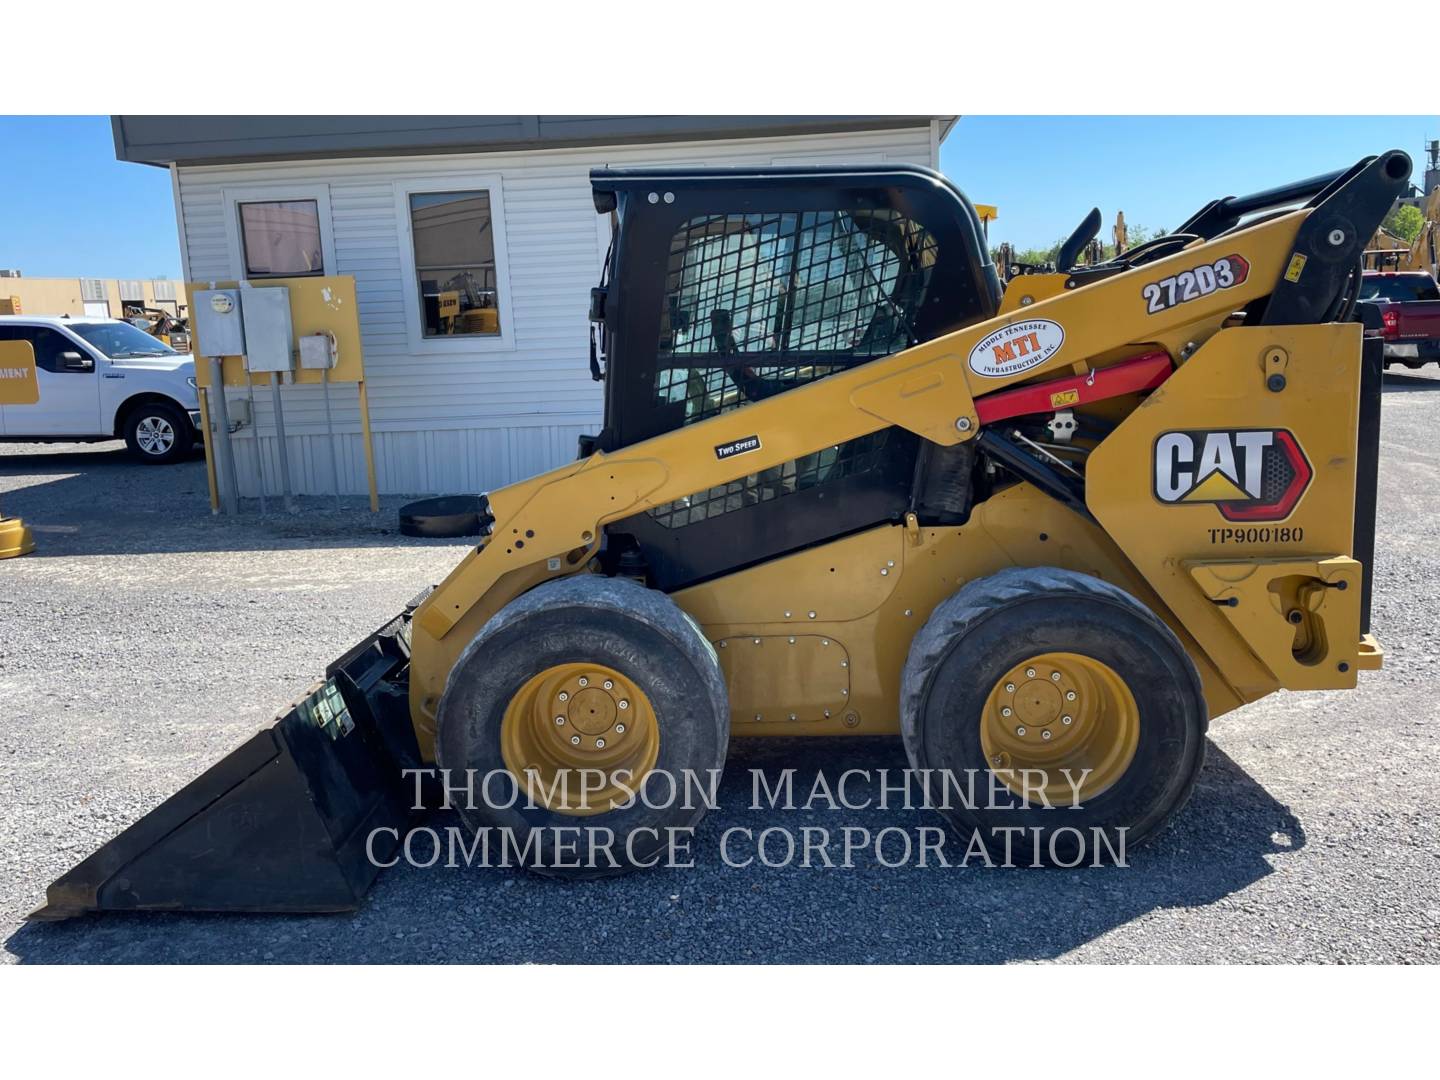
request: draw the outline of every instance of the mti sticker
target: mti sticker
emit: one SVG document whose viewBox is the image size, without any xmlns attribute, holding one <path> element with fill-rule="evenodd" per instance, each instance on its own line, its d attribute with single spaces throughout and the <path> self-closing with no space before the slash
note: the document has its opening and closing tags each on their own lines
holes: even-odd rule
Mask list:
<svg viewBox="0 0 1440 1080">
<path fill-rule="evenodd" d="M 1063 345 L 1065 338 L 1064 328 L 1058 323 L 1047 319 L 1033 319 L 1006 325 L 980 341 L 969 354 L 969 366 L 976 374 L 989 378 L 1007 378 L 1035 368 L 1050 359 Z"/>
</svg>

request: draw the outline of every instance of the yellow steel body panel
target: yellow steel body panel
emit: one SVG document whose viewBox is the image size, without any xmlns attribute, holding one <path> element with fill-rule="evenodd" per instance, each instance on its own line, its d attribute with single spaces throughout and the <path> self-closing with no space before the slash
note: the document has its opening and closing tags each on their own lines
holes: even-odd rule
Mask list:
<svg viewBox="0 0 1440 1080">
<path fill-rule="evenodd" d="M 295 369 L 286 376 L 285 382 L 316 385 L 326 382 L 357 383 L 358 398 L 370 509 L 378 513 L 379 501 L 354 276 L 345 275 L 265 279 L 244 283 L 246 288 L 289 288 L 294 350 L 297 357 Z M 299 337 L 329 332 L 335 343 L 335 366 L 327 371 L 298 366 Z M 210 429 L 206 398 L 201 393 L 201 411 L 206 437 L 205 446 L 212 512 L 219 509 L 219 498 L 208 435 Z M 247 377 L 242 356 L 221 356 L 221 381 L 227 386 L 245 386 Z M 209 289 L 233 289 L 241 286 L 235 281 L 186 282 L 187 293 Z M 209 387 L 209 364 L 195 364 L 197 384 L 202 391 Z M 191 349 L 196 356 L 208 356 L 196 322 Z M 250 383 L 257 386 L 269 385 L 272 375 L 263 372 L 249 374 Z"/>
<path fill-rule="evenodd" d="M 1354 688 L 1360 648 L 1361 564 L 1347 556 L 1327 559 L 1245 560 L 1187 564 L 1189 573 L 1205 596 L 1213 602 L 1281 686 L 1294 690 Z"/>
<path fill-rule="evenodd" d="M 797 633 L 757 636 L 748 634 L 720 638 L 713 642 L 730 697 L 732 729 L 744 732 L 747 727 L 770 720 L 798 726 L 837 720 L 855 727 L 859 715 L 849 710 L 851 660 L 842 641 L 820 634 L 807 634 L 796 627 Z"/>
<path fill-rule="evenodd" d="M 1258 329 L 1217 348 L 1212 337 L 1232 311 L 1270 293 L 1289 259 L 1302 209 L 1090 285 L 1056 294 L 910 349 L 608 454 L 600 453 L 491 493 L 492 536 L 464 559 L 417 610 L 412 630 L 411 713 L 422 752 L 432 752 L 436 709 L 450 671 L 464 647 L 501 606 L 538 583 L 586 569 L 605 524 L 894 425 L 948 446 L 976 435 L 974 397 L 1033 379 L 1103 366 L 1158 344 L 1177 356 L 1196 354 L 1148 404 L 1182 397 L 1174 382 L 1193 368 L 1210 387 L 1185 415 L 1192 426 L 1227 426 L 1259 398 L 1254 410 L 1310 431 L 1320 423 L 1295 417 L 1317 393 L 1310 377 L 1328 362 L 1330 374 L 1358 371 L 1359 328 Z M 818 613 L 866 567 L 840 557 L 843 540 L 723 578 L 724 589 L 804 559 L 836 556 L 836 584 L 791 601 L 792 610 L 818 611 L 805 630 L 841 640 L 851 657 L 851 700 L 860 720 L 847 731 L 894 731 L 896 678 L 911 636 L 938 600 L 977 574 L 1009 565 L 1093 565 L 1151 605 L 1178 630 L 1200 667 L 1213 715 L 1238 705 L 1237 686 L 1259 695 L 1276 683 L 1221 614 L 1148 531 L 1158 508 L 1133 514 L 1149 490 L 1149 447 L 1140 448 L 1158 411 L 1137 409 L 1091 461 L 1112 539 L 1045 496 L 1009 492 L 978 507 L 970 524 L 959 529 L 921 529 L 922 543 L 902 549 L 905 566 L 934 559 L 926 573 L 903 573 L 883 603 L 868 615 L 848 620 L 845 635 Z M 971 362 L 987 336 L 1027 320 L 1047 320 L 1063 329 L 1063 341 L 1030 368 L 987 377 Z M 1144 284 L 1231 255 L 1248 263 L 1246 280 L 1151 314 L 1141 290 Z M 1333 471 L 1323 486 L 1339 501 L 1342 478 L 1323 451 L 1348 437 L 1333 453 L 1348 462 L 1349 489 L 1354 495 L 1354 386 L 1347 414 L 1326 398 L 1330 437 L 1317 437 L 1311 460 Z M 1298 360 L 1305 372 L 1299 393 L 1266 395 L 1260 356 L 1236 361 L 1230 349 L 1287 341 L 1292 372 Z M 1315 537 L 1346 531 L 1344 544 L 1307 547 L 1328 557 L 1348 552 L 1349 506 Z M 726 624 L 700 618 L 712 639 L 762 629 L 751 615 Z M 721 458 L 717 446 L 753 440 L 754 449 Z M 705 603 L 694 589 L 676 595 L 683 608 Z M 792 733 L 795 727 L 765 722 L 756 733 Z M 1328 339 L 1325 358 L 1297 353 Z M 1195 363 L 1208 350 L 1236 362 Z M 1215 514 L 1214 507 L 1188 507 L 1180 513 Z M 783 618 L 759 636 L 783 633 Z M 1194 642 L 1183 632 L 1193 621 L 1199 626 Z M 1026 501 L 1018 513 L 1005 512 L 1018 498 Z"/>
<path fill-rule="evenodd" d="M 1087 503 L 1102 526 L 1220 668 L 1243 701 L 1251 701 L 1280 687 L 1352 686 L 1358 640 L 1359 577 L 1344 603 L 1330 599 L 1311 613 L 1325 637 L 1339 652 L 1328 660 L 1328 679 L 1285 663 L 1278 672 L 1257 653 L 1263 651 L 1274 660 L 1276 646 L 1261 650 L 1246 646 L 1249 613 L 1222 607 L 1208 591 L 1212 575 L 1199 584 L 1190 567 L 1223 563 L 1302 563 L 1342 575 L 1333 559 L 1352 553 L 1362 327 L 1352 323 L 1277 327 L 1240 327 L 1218 331 L 1095 450 L 1087 466 Z M 1289 430 L 1307 458 L 1314 475 L 1287 517 L 1275 522 L 1227 521 L 1215 503 L 1203 501 L 1162 504 L 1154 490 L 1157 441 L 1166 432 L 1220 430 Z M 1267 390 L 1267 373 L 1274 371 L 1282 352 L 1286 387 L 1279 393 Z M 1287 653 L 1295 631 L 1287 624 L 1274 628 Z M 1263 575 L 1254 582 L 1263 590 L 1271 579 Z M 1226 483 L 1219 473 L 1210 474 L 1209 482 Z"/>
<path fill-rule="evenodd" d="M 745 666 L 743 698 L 732 701 L 732 732 L 745 735 L 889 734 L 897 732 L 900 679 L 912 638 L 938 604 L 967 582 L 1012 566 L 1049 565 L 1094 575 L 1126 589 L 1157 612 L 1175 630 L 1200 670 L 1212 716 L 1241 704 L 1214 666 L 1103 531 L 1028 484 L 1019 484 L 980 504 L 964 526 L 922 527 L 910 537 L 904 525 L 881 526 L 674 593 L 673 597 L 715 643 L 727 642 L 720 659 L 733 688 L 739 667 Z M 829 641 L 841 652 L 814 673 L 798 671 L 788 641 L 803 636 Z M 848 679 L 847 709 L 838 711 L 832 704 L 843 673 Z"/>
<path fill-rule="evenodd" d="M 245 288 L 289 288 L 294 350 L 298 354 L 298 337 L 327 332 L 334 336 L 336 344 L 336 364 L 328 373 L 329 382 L 358 382 L 364 379 L 363 356 L 354 277 L 347 275 L 264 279 L 243 283 Z M 245 386 L 246 378 L 241 357 L 227 356 L 222 359 L 222 377 L 225 385 Z M 299 368 L 297 359 L 296 368 L 285 381 L 306 384 L 320 384 L 322 370 Z M 234 281 L 186 282 L 187 293 L 192 296 L 196 290 L 242 288 Z M 208 356 L 197 319 L 193 329 L 192 350 L 196 356 Z M 196 363 L 196 379 L 201 388 L 208 386 L 208 365 Z M 258 386 L 268 385 L 271 376 L 267 373 L 253 373 L 249 381 Z"/>
</svg>

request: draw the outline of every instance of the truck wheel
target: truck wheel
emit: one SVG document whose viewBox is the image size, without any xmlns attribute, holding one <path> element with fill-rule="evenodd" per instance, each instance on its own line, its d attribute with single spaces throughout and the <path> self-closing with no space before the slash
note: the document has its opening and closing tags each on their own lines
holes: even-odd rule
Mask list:
<svg viewBox="0 0 1440 1080">
<path fill-rule="evenodd" d="M 177 406 L 164 402 L 146 402 L 131 408 L 124 421 L 123 435 L 130 453 L 133 457 L 146 464 L 168 464 L 185 459 L 192 449 L 194 440 L 193 427 L 187 414 Z"/>
<path fill-rule="evenodd" d="M 1072 865 L 1111 857 L 1151 837 L 1188 798 L 1202 766 L 1208 714 L 1198 673 L 1174 633 L 1146 607 L 1123 590 L 1088 575 L 1052 568 L 1014 568 L 971 582 L 941 604 L 912 642 L 902 680 L 901 728 L 911 768 L 929 771 L 930 800 L 969 843 L 976 836 L 996 861 Z"/>
<path fill-rule="evenodd" d="M 729 698 L 715 652 L 698 627 L 668 596 L 626 580 L 584 574 L 540 586 L 506 606 L 482 628 L 453 668 L 438 709 L 437 764 L 449 771 L 452 790 L 473 769 L 475 796 L 450 797 L 472 835 L 490 827 L 491 866 L 502 843 L 510 846 L 510 862 L 549 876 L 591 879 L 667 862 L 667 845 L 677 842 L 679 862 L 694 857 L 688 832 L 707 811 L 729 747 Z"/>
</svg>

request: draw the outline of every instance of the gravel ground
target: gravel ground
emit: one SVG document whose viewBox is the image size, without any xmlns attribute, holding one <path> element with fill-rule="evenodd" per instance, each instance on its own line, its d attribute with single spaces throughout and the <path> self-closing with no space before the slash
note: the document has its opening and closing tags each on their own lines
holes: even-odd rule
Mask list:
<svg viewBox="0 0 1440 1080">
<path fill-rule="evenodd" d="M 1132 853 L 1129 867 L 1063 871 L 881 866 L 866 856 L 851 870 L 728 868 L 717 856 L 722 831 L 774 825 L 916 829 L 939 822 L 922 811 L 750 811 L 750 768 L 796 767 L 802 792 L 817 769 L 904 768 L 899 740 L 736 742 L 717 810 L 696 835 L 697 866 L 570 886 L 500 869 L 387 870 L 358 914 L 338 916 L 94 916 L 59 924 L 23 924 L 50 881 L 253 733 L 333 659 L 459 561 L 465 543 L 404 539 L 393 532 L 395 499 L 377 516 L 316 501 L 297 515 L 218 520 L 207 513 L 202 462 L 162 470 L 129 465 L 117 443 L 75 447 L 0 446 L 0 505 L 32 524 L 40 551 L 0 565 L 0 805 L 7 843 L 0 883 L 0 933 L 7 962 L 1006 962 L 1435 962 L 1440 959 L 1440 767 L 1435 763 L 1440 712 L 1440 565 L 1433 550 L 1440 507 L 1440 454 L 1434 436 L 1440 381 L 1435 369 L 1386 378 L 1375 626 L 1389 655 L 1355 694 L 1277 694 L 1215 723 L 1206 766 L 1191 804 L 1156 844 Z"/>
</svg>

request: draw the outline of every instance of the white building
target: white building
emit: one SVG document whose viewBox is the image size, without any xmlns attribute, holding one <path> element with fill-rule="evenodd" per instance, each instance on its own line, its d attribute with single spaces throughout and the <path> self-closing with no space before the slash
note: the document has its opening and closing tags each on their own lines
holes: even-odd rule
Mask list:
<svg viewBox="0 0 1440 1080">
<path fill-rule="evenodd" d="M 489 489 L 574 459 L 578 434 L 598 431 L 603 399 L 588 370 L 588 290 L 597 283 L 608 241 L 609 222 L 592 205 L 587 172 L 597 166 L 907 162 L 939 168 L 939 146 L 956 118 L 929 116 L 823 117 L 212 117 L 122 116 L 113 119 L 117 157 L 171 170 L 185 278 L 196 283 L 302 273 L 353 275 L 356 279 L 379 488 L 384 493 L 470 492 Z M 331 482 L 321 399 L 313 386 L 286 387 L 285 414 L 292 479 L 300 492 L 327 494 Z M 366 490 L 357 400 L 353 387 L 336 387 L 332 401 L 343 437 L 342 484 L 350 493 Z M 256 494 L 256 441 L 271 457 L 265 476 L 277 476 L 267 394 L 261 394 L 253 422 L 234 436 L 242 492 Z"/>
</svg>

